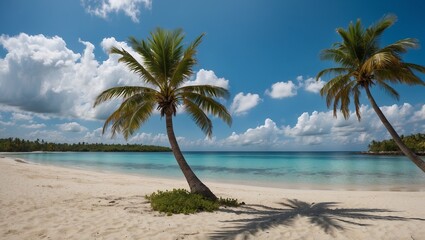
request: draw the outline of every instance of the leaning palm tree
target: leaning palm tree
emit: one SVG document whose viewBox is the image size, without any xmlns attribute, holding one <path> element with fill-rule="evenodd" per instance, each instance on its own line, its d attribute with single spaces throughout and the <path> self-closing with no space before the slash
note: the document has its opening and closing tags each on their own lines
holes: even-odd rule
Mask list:
<svg viewBox="0 0 425 240">
<path fill-rule="evenodd" d="M 363 27 L 360 20 L 355 23 L 350 23 L 347 30 L 339 27 L 336 32 L 341 36 L 342 41 L 334 44 L 332 48 L 323 50 L 320 57 L 325 60 L 331 60 L 337 63 L 337 67 L 325 69 L 318 73 L 316 80 L 326 74 L 332 74 L 335 76 L 326 83 L 320 92 L 322 96 L 326 96 L 326 102 L 328 107 L 333 106 L 333 113 L 336 118 L 338 107 L 346 120 L 349 116 L 350 97 L 353 97 L 356 114 L 359 121 L 361 120 L 359 99 L 362 89 L 364 89 L 372 107 L 402 152 L 418 166 L 421 170 L 425 172 L 425 162 L 407 147 L 379 108 L 371 93 L 370 88 L 376 85 L 380 87 L 391 96 L 398 100 L 399 96 L 398 92 L 389 84 L 400 83 L 411 85 L 425 85 L 425 84 L 415 73 L 415 71 L 425 73 L 425 67 L 417 64 L 409 63 L 403 61 L 401 55 L 409 49 L 419 47 L 417 39 L 408 38 L 400 40 L 383 47 L 380 46 L 379 41 L 384 31 L 388 28 L 393 25 L 397 18 L 393 15 L 389 15 L 382 18 L 381 20 L 367 28 Z"/>
<path fill-rule="evenodd" d="M 104 123 L 103 134 L 110 125 L 113 136 L 120 131 L 126 140 L 150 118 L 155 108 L 159 111 L 161 118 L 165 117 L 167 134 L 173 154 L 189 185 L 191 192 L 200 194 L 215 201 L 216 197 L 198 178 L 187 163 L 181 151 L 175 136 L 173 125 L 173 118 L 176 114 L 178 108 L 183 107 L 201 129 L 210 138 L 212 134 L 212 123 L 208 115 L 210 114 L 220 118 L 230 126 L 232 120 L 231 116 L 224 105 L 219 102 L 218 98 L 228 98 L 229 94 L 228 90 L 221 87 L 209 85 L 187 85 L 187 81 L 193 74 L 192 68 L 197 62 L 195 56 L 204 34 L 196 38 L 191 44 L 184 48 L 182 43 L 184 36 L 182 30 L 168 31 L 158 28 L 145 40 L 138 40 L 133 37 L 129 39 L 132 48 L 144 60 L 140 63 L 135 57 L 123 48 L 112 47 L 109 53 L 120 55 L 119 62 L 126 64 L 131 71 L 139 75 L 141 80 L 142 86 L 120 86 L 111 88 L 101 93 L 96 99 L 94 107 L 103 102 L 117 98 L 123 98 L 122 102 L 118 109 L 109 116 Z"/>
</svg>

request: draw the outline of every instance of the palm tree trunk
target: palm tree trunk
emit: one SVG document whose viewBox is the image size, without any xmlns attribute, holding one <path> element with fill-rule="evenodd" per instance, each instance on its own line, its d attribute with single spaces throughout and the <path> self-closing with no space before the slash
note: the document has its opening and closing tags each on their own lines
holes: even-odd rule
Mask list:
<svg viewBox="0 0 425 240">
<path fill-rule="evenodd" d="M 201 180 L 197 177 L 188 164 L 185 159 L 181 151 L 175 136 L 173 128 L 172 114 L 166 114 L 166 125 L 167 133 L 172 150 L 176 160 L 184 175 L 189 185 L 190 189 L 192 193 L 200 194 L 206 198 L 213 200 L 216 200 L 217 198 L 205 184 L 203 184 Z"/>
<path fill-rule="evenodd" d="M 364 86 L 369 100 L 373 108 L 377 114 L 381 121 L 388 131 L 402 152 L 417 166 L 425 173 L 425 162 L 411 150 L 404 144 L 400 137 L 389 122 L 376 103 L 370 91 L 368 86 Z"/>
</svg>

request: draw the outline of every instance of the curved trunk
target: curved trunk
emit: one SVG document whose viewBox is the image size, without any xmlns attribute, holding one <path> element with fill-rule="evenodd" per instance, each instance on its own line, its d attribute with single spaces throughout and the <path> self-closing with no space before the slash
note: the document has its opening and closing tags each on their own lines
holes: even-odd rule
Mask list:
<svg viewBox="0 0 425 240">
<path fill-rule="evenodd" d="M 369 100 L 373 108 L 377 114 L 381 121 L 388 131 L 402 152 L 416 165 L 424 172 L 425 172 L 425 162 L 411 150 L 405 145 L 400 137 L 389 122 L 376 103 L 373 97 L 370 92 L 369 86 L 365 86 L 365 89 Z"/>
<path fill-rule="evenodd" d="M 166 126 L 168 138 L 174 155 L 176 160 L 186 179 L 189 185 L 191 192 L 199 194 L 207 198 L 212 200 L 216 200 L 217 198 L 206 185 L 202 183 L 200 179 L 194 173 L 186 161 L 181 151 L 176 139 L 174 132 L 173 126 L 172 115 L 170 114 L 166 114 Z"/>
</svg>

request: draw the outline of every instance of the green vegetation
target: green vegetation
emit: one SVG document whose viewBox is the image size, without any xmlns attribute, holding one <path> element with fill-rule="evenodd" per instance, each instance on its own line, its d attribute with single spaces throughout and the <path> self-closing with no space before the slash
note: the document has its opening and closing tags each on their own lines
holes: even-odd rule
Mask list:
<svg viewBox="0 0 425 240">
<path fill-rule="evenodd" d="M 331 48 L 322 51 L 321 56 L 322 60 L 332 60 L 337 66 L 320 71 L 317 76 L 317 81 L 321 77 L 329 74 L 334 76 L 324 86 L 320 91 L 321 95 L 326 97 L 326 102 L 328 107 L 332 107 L 335 118 L 340 110 L 346 120 L 351 115 L 349 107 L 352 105 L 351 100 L 354 100 L 355 111 L 359 122 L 361 118 L 360 107 L 361 92 L 364 90 L 372 107 L 400 149 L 412 162 L 425 173 L 425 162 L 403 143 L 400 137 L 381 110 L 373 97 L 370 89 L 375 86 L 378 86 L 395 99 L 399 100 L 399 93 L 393 88 L 393 84 L 420 85 L 424 86 L 425 84 L 416 73 L 425 73 L 425 67 L 417 64 L 403 61 L 402 55 L 411 49 L 419 47 L 418 40 L 411 38 L 402 39 L 385 46 L 381 46 L 380 41 L 384 32 L 396 22 L 396 16 L 392 15 L 387 15 L 376 23 L 366 28 L 362 24 L 359 19 L 354 23 L 350 23 L 347 29 L 342 28 L 338 28 L 337 33 L 341 36 L 341 41 L 333 44 Z"/>
<path fill-rule="evenodd" d="M 419 134 L 415 134 L 407 136 L 401 136 L 402 141 L 404 142 L 406 146 L 410 148 L 413 151 L 417 153 L 424 153 L 425 151 L 425 134 L 417 133 Z M 377 141 L 373 141 L 369 144 L 368 149 L 369 152 L 398 152 L 401 150 L 400 149 L 394 141 L 393 139 L 387 139 L 389 140 Z"/>
<path fill-rule="evenodd" d="M 162 212 L 168 215 L 184 213 L 182 214 L 191 214 L 204 211 L 211 212 L 219 209 L 220 206 L 237 207 L 245 203 L 239 203 L 236 199 L 226 198 L 227 199 L 220 198 L 216 200 L 207 199 L 201 195 L 195 193 L 191 193 L 184 189 L 174 189 L 171 191 L 159 191 L 146 196 L 146 198 L 151 204 L 152 208 L 156 211 Z"/>
<path fill-rule="evenodd" d="M 0 139 L 0 152 L 20 152 L 43 151 L 51 151 L 64 152 L 68 151 L 77 152 L 164 152 L 171 151 L 171 149 L 167 147 L 146 145 L 130 144 L 123 145 L 121 144 L 101 144 L 97 143 L 91 144 L 83 142 L 75 143 L 71 144 L 65 143 L 56 143 L 46 142 L 42 140 L 31 141 L 17 138 L 8 138 L 6 139 Z"/>
<path fill-rule="evenodd" d="M 219 98 L 227 99 L 230 95 L 227 89 L 211 85 L 186 85 L 187 81 L 193 76 L 193 68 L 197 63 L 197 48 L 201 42 L 204 35 L 203 33 L 184 49 L 184 35 L 181 29 L 170 31 L 158 28 L 146 39 L 138 40 L 131 36 L 129 42 L 132 48 L 145 62 L 140 62 L 131 53 L 122 48 L 112 47 L 109 53 L 119 55 L 119 62 L 126 64 L 129 70 L 139 75 L 141 81 L 139 86 L 118 86 L 103 91 L 96 99 L 94 107 L 113 99 L 122 99 L 121 105 L 107 119 L 104 124 L 103 133 L 110 126 L 113 135 L 121 132 L 126 139 L 144 124 L 151 116 L 155 108 L 160 112 L 160 116 L 165 118 L 167 134 L 174 156 L 188 183 L 190 190 L 212 200 L 218 199 L 210 190 L 194 173 L 185 159 L 178 144 L 174 131 L 173 120 L 178 108 L 184 107 L 185 113 L 189 114 L 198 127 L 210 138 L 212 134 L 212 122 L 209 116 L 216 116 L 230 125 L 232 121 L 232 117 L 224 105 L 220 103 Z"/>
</svg>

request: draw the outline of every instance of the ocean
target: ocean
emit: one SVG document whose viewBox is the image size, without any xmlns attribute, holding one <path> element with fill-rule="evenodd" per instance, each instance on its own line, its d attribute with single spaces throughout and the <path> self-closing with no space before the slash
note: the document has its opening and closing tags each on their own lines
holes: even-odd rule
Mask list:
<svg viewBox="0 0 425 240">
<path fill-rule="evenodd" d="M 184 152 L 186 159 L 194 171 L 204 182 L 209 181 L 284 188 L 322 189 L 413 191 L 425 191 L 425 174 L 404 156 L 376 156 L 347 152 Z M 86 152 L 62 152 L 60 153 L 27 153 L 8 155 L 12 157 L 25 159 L 34 163 L 45 164 L 107 172 L 114 172 L 127 174 L 176 179 L 184 179 L 184 178 L 171 152 L 152 153 L 141 153 L 119 152 L 108 153 Z"/>
</svg>

